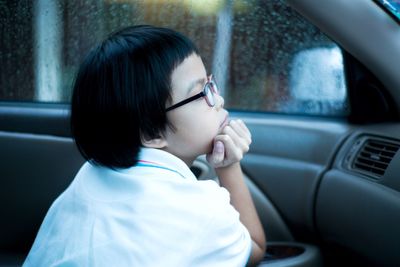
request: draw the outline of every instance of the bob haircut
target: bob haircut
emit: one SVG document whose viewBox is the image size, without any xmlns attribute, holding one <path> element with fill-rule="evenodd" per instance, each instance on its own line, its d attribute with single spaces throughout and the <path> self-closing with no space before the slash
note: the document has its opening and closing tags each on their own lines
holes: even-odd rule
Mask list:
<svg viewBox="0 0 400 267">
<path fill-rule="evenodd" d="M 74 85 L 71 106 L 71 127 L 72 135 L 81 154 L 89 162 L 111 168 L 125 168 L 133 166 L 137 163 L 139 153 L 143 138 L 150 139 L 161 137 L 167 126 L 173 128 L 167 119 L 165 108 L 166 104 L 171 101 L 171 76 L 174 69 L 186 58 L 194 53 L 198 54 L 197 48 L 187 37 L 170 29 L 143 25 L 139 25 L 123 29 L 111 35 L 87 55 L 79 68 Z"/>
</svg>

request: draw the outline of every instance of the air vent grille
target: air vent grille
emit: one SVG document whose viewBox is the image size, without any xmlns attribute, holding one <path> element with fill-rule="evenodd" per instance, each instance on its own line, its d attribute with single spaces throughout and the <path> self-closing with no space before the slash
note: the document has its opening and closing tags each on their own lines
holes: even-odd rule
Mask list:
<svg viewBox="0 0 400 267">
<path fill-rule="evenodd" d="M 364 173 L 372 175 L 377 178 L 379 178 L 383 176 L 388 166 L 398 150 L 400 145 L 398 144 L 379 140 L 367 139 L 355 157 L 353 164 L 353 169 Z"/>
</svg>

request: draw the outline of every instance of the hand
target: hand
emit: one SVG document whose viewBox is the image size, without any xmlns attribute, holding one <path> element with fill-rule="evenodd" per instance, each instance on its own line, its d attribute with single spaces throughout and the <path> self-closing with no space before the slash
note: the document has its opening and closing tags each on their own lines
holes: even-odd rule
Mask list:
<svg viewBox="0 0 400 267">
<path fill-rule="evenodd" d="M 213 151 L 207 155 L 207 161 L 215 168 L 219 168 L 226 167 L 238 162 L 242 159 L 244 154 L 248 152 L 251 141 L 251 134 L 250 132 L 242 120 L 231 120 L 214 139 Z"/>
</svg>

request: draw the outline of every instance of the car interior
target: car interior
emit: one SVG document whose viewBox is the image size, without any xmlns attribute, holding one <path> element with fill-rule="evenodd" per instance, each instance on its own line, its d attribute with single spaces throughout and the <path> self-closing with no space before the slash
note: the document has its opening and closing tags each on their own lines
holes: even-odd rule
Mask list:
<svg viewBox="0 0 400 267">
<path fill-rule="evenodd" d="M 339 116 L 285 112 L 269 112 L 241 109 L 237 105 L 230 109 L 230 117 L 242 119 L 252 132 L 252 144 L 241 164 L 267 238 L 267 250 L 261 266 L 400 266 L 400 81 L 400 16 L 389 14 L 382 1 L 362 0 L 327 0 L 323 1 L 303 0 L 286 0 L 284 4 L 319 29 L 338 45 L 343 59 L 347 114 Z M 0 266 L 21 266 L 31 247 L 45 214 L 55 198 L 67 188 L 84 161 L 76 148 L 69 129 L 69 103 L 49 103 L 0 99 Z M 199 157 L 191 168 L 199 179 L 216 179 L 215 173 L 204 157 Z M 0 87 L 8 82 L 5 74 L 1 74 Z M 259 32 L 254 38 L 260 40 L 268 37 Z M 299 104 L 299 109 L 308 105 L 307 100 Z M 1 62 L 6 62 L 6 56 L 0 55 Z M 324 52 L 315 56 L 320 59 Z M 301 82 L 299 77 L 292 82 Z M 264 97 L 261 92 L 256 98 Z"/>
</svg>

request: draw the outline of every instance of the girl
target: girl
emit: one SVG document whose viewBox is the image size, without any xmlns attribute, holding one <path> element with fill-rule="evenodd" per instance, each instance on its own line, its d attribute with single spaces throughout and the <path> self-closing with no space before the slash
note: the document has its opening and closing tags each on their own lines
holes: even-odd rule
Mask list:
<svg viewBox="0 0 400 267">
<path fill-rule="evenodd" d="M 265 249 L 265 237 L 248 190 L 244 182 L 239 162 L 248 149 L 251 142 L 251 134 L 243 122 L 239 120 L 230 120 L 212 75 L 207 76 L 203 63 L 195 46 L 188 38 L 173 30 L 149 26 L 134 26 L 122 30 L 110 36 L 87 56 L 80 68 L 75 82 L 71 106 L 71 119 L 72 133 L 77 146 L 87 162 L 82 167 L 69 187 L 54 202 L 46 216 L 24 266 L 238 266 L 257 264 L 263 257 Z M 198 181 L 189 168 L 194 160 L 202 154 L 207 154 L 207 160 L 215 169 L 221 185 L 211 181 Z"/>
</svg>

